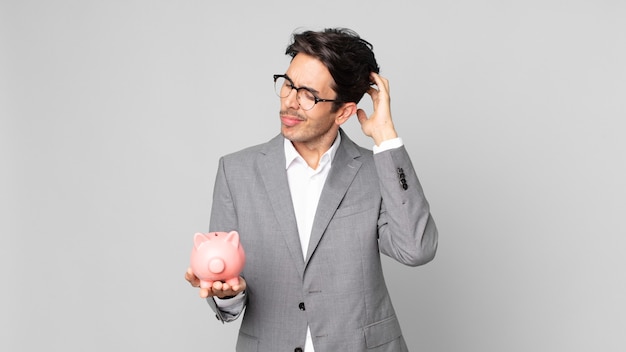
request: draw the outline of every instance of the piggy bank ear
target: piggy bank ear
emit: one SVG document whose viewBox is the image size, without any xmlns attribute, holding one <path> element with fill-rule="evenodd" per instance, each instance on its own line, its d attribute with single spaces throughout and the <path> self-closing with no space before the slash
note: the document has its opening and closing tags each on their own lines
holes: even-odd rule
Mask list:
<svg viewBox="0 0 626 352">
<path fill-rule="evenodd" d="M 195 233 L 194 238 L 194 247 L 197 248 L 203 243 L 209 240 L 209 236 L 208 238 L 207 234 L 201 233 Z"/>
<path fill-rule="evenodd" d="M 239 235 L 237 231 L 232 231 L 227 234 L 225 241 L 232 244 L 235 248 L 239 247 L 239 243 L 240 243 L 239 239 Z"/>
</svg>

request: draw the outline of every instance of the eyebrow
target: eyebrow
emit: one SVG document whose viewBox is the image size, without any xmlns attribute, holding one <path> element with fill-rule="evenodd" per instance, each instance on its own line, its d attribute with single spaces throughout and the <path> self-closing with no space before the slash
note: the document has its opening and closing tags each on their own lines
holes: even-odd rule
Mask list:
<svg viewBox="0 0 626 352">
<path fill-rule="evenodd" d="M 309 91 L 317 95 L 319 95 L 319 91 L 313 88 L 306 86 L 302 86 L 297 88 L 304 88 Z M 285 73 L 285 78 L 287 78 L 293 85 L 293 80 Z"/>
</svg>

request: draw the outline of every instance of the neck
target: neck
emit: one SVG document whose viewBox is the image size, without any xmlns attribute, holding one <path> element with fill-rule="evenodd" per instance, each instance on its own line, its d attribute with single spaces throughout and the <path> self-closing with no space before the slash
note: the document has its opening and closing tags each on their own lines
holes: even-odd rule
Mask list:
<svg viewBox="0 0 626 352">
<path fill-rule="evenodd" d="M 322 136 L 319 140 L 315 141 L 307 142 L 291 142 L 296 150 L 309 166 L 313 169 L 317 168 L 322 157 L 330 148 L 334 142 L 337 136 L 338 132 L 333 135 L 326 135 Z"/>
</svg>

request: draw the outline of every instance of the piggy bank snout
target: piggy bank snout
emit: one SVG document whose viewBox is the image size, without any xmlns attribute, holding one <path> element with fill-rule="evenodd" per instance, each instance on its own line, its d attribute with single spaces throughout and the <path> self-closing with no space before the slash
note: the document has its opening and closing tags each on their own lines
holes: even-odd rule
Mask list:
<svg viewBox="0 0 626 352">
<path fill-rule="evenodd" d="M 223 259 L 219 258 L 214 258 L 210 260 L 209 265 L 209 271 L 215 274 L 218 274 L 223 272 L 225 268 L 225 264 Z"/>
</svg>

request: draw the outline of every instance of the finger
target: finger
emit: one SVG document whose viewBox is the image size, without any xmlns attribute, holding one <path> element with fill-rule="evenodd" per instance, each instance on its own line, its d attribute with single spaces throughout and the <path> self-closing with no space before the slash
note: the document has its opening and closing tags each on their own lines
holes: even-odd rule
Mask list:
<svg viewBox="0 0 626 352">
<path fill-rule="evenodd" d="M 244 278 L 240 276 L 239 277 L 238 284 L 232 286 L 233 291 L 238 292 L 244 291 L 246 288 L 246 282 Z"/>
<path fill-rule="evenodd" d="M 371 77 L 374 82 L 377 86 L 379 91 L 384 91 L 388 92 L 389 90 L 389 81 L 385 78 L 374 72 L 372 72 Z"/>
<path fill-rule="evenodd" d="M 379 87 L 384 85 L 384 83 L 382 77 L 378 74 L 374 72 L 372 72 L 370 76 L 371 79 L 375 85 L 379 86 Z"/>
<path fill-rule="evenodd" d="M 242 285 L 240 284 L 236 284 L 234 285 L 233 285 L 229 288 L 234 292 L 238 292 L 242 291 Z"/>
<path fill-rule="evenodd" d="M 220 291 L 224 290 L 223 289 L 223 285 L 225 285 L 220 281 L 215 281 L 214 283 L 213 281 L 212 288 L 213 292 Z"/>
<path fill-rule="evenodd" d="M 202 287 L 199 291 L 199 296 L 202 298 L 207 298 L 209 295 L 209 289 L 203 288 Z"/>
<path fill-rule="evenodd" d="M 222 282 L 222 289 L 221 287 L 222 292 L 227 292 L 231 290 L 231 286 L 228 283 L 224 282 L 223 284 Z"/>
<path fill-rule="evenodd" d="M 377 105 L 379 91 L 375 88 L 374 87 L 370 87 L 366 92 L 370 97 L 372 101 L 374 107 L 376 107 L 376 103 Z"/>
</svg>

